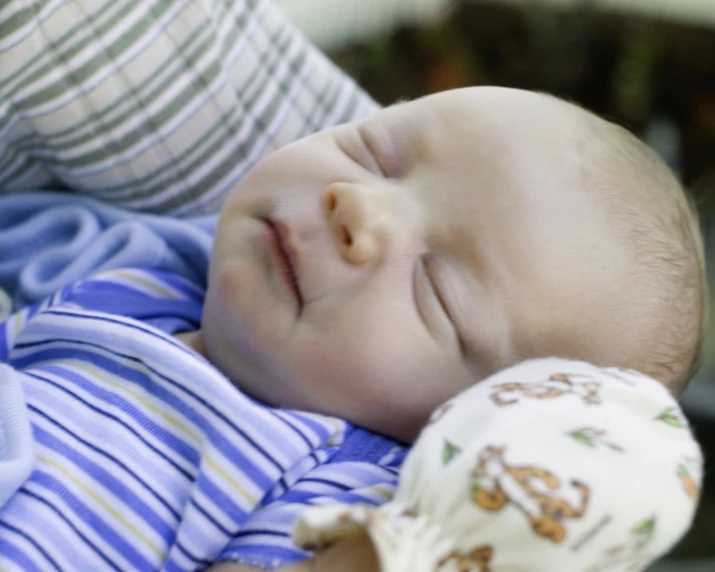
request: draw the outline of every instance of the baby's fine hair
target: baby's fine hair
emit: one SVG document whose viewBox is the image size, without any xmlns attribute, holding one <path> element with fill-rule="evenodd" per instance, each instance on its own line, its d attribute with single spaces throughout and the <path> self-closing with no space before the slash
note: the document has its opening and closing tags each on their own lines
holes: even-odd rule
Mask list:
<svg viewBox="0 0 715 572">
<path fill-rule="evenodd" d="M 589 114 L 588 149 L 585 168 L 590 185 L 604 194 L 609 214 L 617 221 L 616 228 L 631 251 L 634 262 L 633 278 L 641 296 L 637 302 L 643 322 L 639 331 L 645 332 L 641 354 L 631 366 L 661 381 L 676 395 L 682 391 L 698 368 L 702 344 L 709 325 L 709 307 L 704 248 L 698 213 L 693 202 L 668 166 L 653 150 L 624 128 Z"/>
</svg>

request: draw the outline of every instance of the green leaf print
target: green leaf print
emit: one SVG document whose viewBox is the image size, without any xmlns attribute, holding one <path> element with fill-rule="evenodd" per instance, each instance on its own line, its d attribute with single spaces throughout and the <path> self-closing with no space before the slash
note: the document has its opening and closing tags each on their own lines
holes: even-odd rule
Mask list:
<svg viewBox="0 0 715 572">
<path fill-rule="evenodd" d="M 566 433 L 579 443 L 595 450 L 599 445 L 607 447 L 616 452 L 623 453 L 624 449 L 620 445 L 610 442 L 605 439 L 606 431 L 598 429 L 594 427 L 582 427 L 582 428 Z"/>
<path fill-rule="evenodd" d="M 582 444 L 591 448 L 595 448 L 596 444 L 591 436 L 592 432 L 592 428 L 581 428 L 583 429 L 576 430 L 567 434 L 578 442 Z"/>
<path fill-rule="evenodd" d="M 478 484 L 473 484 L 471 488 L 471 499 L 476 502 L 476 498 L 481 488 Z"/>
<path fill-rule="evenodd" d="M 656 523 L 656 518 L 651 518 L 651 519 L 644 521 L 636 526 L 633 530 L 634 533 L 642 537 L 642 542 L 646 543 L 650 541 L 655 531 Z"/>
<path fill-rule="evenodd" d="M 461 448 L 458 447 L 445 440 L 445 441 L 442 453 L 442 460 L 444 465 L 448 464 L 452 460 L 461 452 Z"/>
<path fill-rule="evenodd" d="M 665 423 L 673 427 L 681 428 L 685 428 L 686 424 L 678 413 L 675 407 L 669 407 L 662 412 L 656 419 Z"/>
</svg>

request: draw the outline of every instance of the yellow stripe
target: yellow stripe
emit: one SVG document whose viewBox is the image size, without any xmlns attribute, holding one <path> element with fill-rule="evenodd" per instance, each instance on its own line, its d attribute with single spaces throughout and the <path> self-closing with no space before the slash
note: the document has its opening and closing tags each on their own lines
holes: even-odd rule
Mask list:
<svg viewBox="0 0 715 572">
<path fill-rule="evenodd" d="M 333 417 L 321 416 L 322 417 L 316 421 L 326 423 L 331 431 L 331 433 L 326 442 L 326 446 L 337 446 L 344 438 L 344 433 L 345 427 L 344 423 Z"/>
<path fill-rule="evenodd" d="M 189 441 L 197 449 L 201 448 L 202 438 L 183 423 L 163 410 L 155 406 L 144 398 L 143 394 L 126 384 L 116 382 L 94 367 L 82 362 L 72 362 L 67 364 L 96 377 L 120 391 L 129 394 L 146 408 L 153 412 L 179 431 L 183 433 L 183 439 Z M 204 461 L 240 496 L 253 505 L 257 504 L 258 499 L 254 496 L 235 479 L 215 462 L 212 458 L 207 456 Z"/>
<path fill-rule="evenodd" d="M 372 490 L 383 496 L 388 500 L 390 500 L 393 498 L 394 494 L 393 492 L 382 487 L 375 485 L 377 486 L 373 486 L 369 487 L 369 490 Z"/>
<path fill-rule="evenodd" d="M 135 273 L 127 270 L 115 270 L 114 273 L 129 281 L 140 285 L 154 292 L 164 298 L 177 299 L 182 298 L 174 292 L 139 276 Z"/>
<path fill-rule="evenodd" d="M 92 499 L 96 504 L 100 506 L 117 521 L 140 542 L 146 546 L 149 550 L 159 557 L 163 556 L 164 552 L 147 538 L 130 522 L 117 510 L 112 507 L 103 497 L 95 492 L 83 482 L 74 476 L 71 471 L 67 469 L 58 462 L 52 459 L 42 455 L 38 455 L 38 461 L 55 469 Z"/>
<path fill-rule="evenodd" d="M 169 424 L 185 435 L 184 440 L 192 439 L 194 448 L 200 449 L 202 440 L 201 437 L 189 429 L 186 425 L 167 413 L 167 412 L 158 408 L 146 400 L 142 394 L 125 384 L 119 384 L 93 367 L 88 365 L 83 362 L 73 362 L 67 364 L 72 365 L 76 368 L 85 372 L 89 375 L 95 376 L 109 385 L 114 386 L 118 391 L 128 393 L 137 400 L 141 402 L 143 406 L 161 417 Z M 210 457 L 206 456 L 205 463 L 224 479 L 237 493 L 253 505 L 257 504 L 258 499 L 254 496 Z"/>
<path fill-rule="evenodd" d="M 258 498 L 254 496 L 214 461 L 212 457 L 207 455 L 205 458 L 206 465 L 222 477 L 221 478 L 239 494 L 250 503 L 255 506 L 258 502 Z"/>
<path fill-rule="evenodd" d="M 67 360 L 66 365 L 75 368 L 99 379 L 119 392 L 130 396 L 142 404 L 143 407 L 160 417 L 169 425 L 182 434 L 182 438 L 198 449 L 202 440 L 201 436 L 195 432 L 184 423 L 163 409 L 154 405 L 151 401 L 146 398 L 146 394 L 123 380 L 119 382 L 116 381 L 102 371 L 81 361 Z M 140 370 L 132 364 L 124 364 L 138 372 Z"/>
</svg>

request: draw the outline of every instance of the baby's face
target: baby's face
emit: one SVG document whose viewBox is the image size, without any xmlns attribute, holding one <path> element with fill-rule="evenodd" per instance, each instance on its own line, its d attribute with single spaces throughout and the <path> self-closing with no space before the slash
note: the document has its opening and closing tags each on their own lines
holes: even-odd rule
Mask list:
<svg viewBox="0 0 715 572">
<path fill-rule="evenodd" d="M 218 229 L 201 332 L 209 358 L 247 392 L 274 405 L 328 413 L 405 440 L 412 440 L 435 407 L 470 385 L 519 360 L 542 355 L 594 359 L 594 353 L 609 351 L 601 304 L 619 293 L 619 275 L 626 265 L 602 215 L 582 187 L 577 148 L 582 132 L 579 110 L 551 98 L 527 92 L 494 88 L 475 88 L 444 93 L 387 108 L 365 121 L 323 131 L 282 149 L 260 162 L 243 180 L 226 202 Z M 254 341 L 258 353 L 244 350 L 246 337 Z"/>
</svg>

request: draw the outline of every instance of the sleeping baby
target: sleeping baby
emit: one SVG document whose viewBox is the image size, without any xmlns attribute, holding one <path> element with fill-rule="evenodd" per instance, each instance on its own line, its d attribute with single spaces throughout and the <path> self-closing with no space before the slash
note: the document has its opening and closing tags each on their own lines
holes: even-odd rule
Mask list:
<svg viewBox="0 0 715 572">
<path fill-rule="evenodd" d="M 224 550 L 254 526 L 266 538 L 269 521 L 290 528 L 299 512 L 280 512 L 297 504 L 326 505 L 307 510 L 297 521 L 295 543 L 321 552 L 290 570 L 420 570 L 476 570 L 639 570 L 668 549 L 689 527 L 698 494 L 700 453 L 672 396 L 682 390 L 695 366 L 706 315 L 702 245 L 695 216 L 675 178 L 654 154 L 624 131 L 572 105 L 544 95 L 505 89 L 472 87 L 389 107 L 364 122 L 329 129 L 275 152 L 250 171 L 225 203 L 218 225 L 206 296 L 184 280 L 129 270 L 77 284 L 7 323 L 0 355 L 21 374 L 37 431 L 37 466 L 28 482 L 0 512 L 0 564 L 22 569 L 34 553 L 48 567 L 94 562 L 93 566 L 196 569 L 224 559 L 242 562 L 218 566 L 249 571 L 268 562 Z M 371 447 L 352 445 L 341 420 L 415 445 L 403 471 L 395 500 L 386 504 L 377 475 L 394 473 L 396 453 L 371 434 Z M 328 464 L 351 461 L 341 485 Z M 379 450 L 372 470 L 352 463 Z M 274 550 L 270 567 L 291 561 Z M 59 543 L 43 527 L 72 536 Z M 126 514 L 103 498 L 125 502 Z M 346 492 L 361 482 L 360 494 Z"/>
<path fill-rule="evenodd" d="M 531 357 L 557 356 L 644 372 L 678 395 L 694 369 L 706 316 L 702 245 L 696 216 L 672 174 L 660 159 L 628 132 L 551 96 L 498 88 L 462 89 L 396 105 L 359 124 L 344 125 L 294 143 L 263 160 L 241 183 L 222 210 L 200 331 L 184 336 L 244 390 L 274 405 L 335 414 L 360 425 L 411 442 L 438 405 L 497 372 Z M 668 402 L 663 389 L 643 383 L 625 394 L 622 387 L 610 394 L 613 401 L 597 396 L 600 386 L 623 383 L 595 369 L 565 364 L 571 374 L 534 375 L 535 386 L 512 384 L 516 402 L 520 392 L 538 403 L 526 414 L 518 408 L 497 408 L 499 414 L 468 392 L 456 401 L 473 399 L 471 426 L 464 411 L 449 440 L 439 439 L 435 450 L 456 439 L 528 450 L 527 459 L 548 464 L 547 458 L 597 482 L 594 489 L 574 480 L 573 501 L 553 510 L 557 521 L 584 516 L 588 493 L 603 507 L 601 528 L 609 529 L 634 507 L 641 478 L 654 478 L 652 461 L 675 482 L 678 455 L 669 460 L 661 429 L 652 420 L 676 404 Z M 575 560 L 559 561 L 551 551 L 562 532 L 543 533 L 533 545 L 518 530 L 531 534 L 538 525 L 519 527 L 518 516 L 507 513 L 498 526 L 485 517 L 477 530 L 512 549 L 490 570 L 596 570 L 646 567 L 653 545 L 607 563 L 607 545 L 585 541 Z M 381 565 L 384 570 L 429 570 L 428 543 L 395 531 L 415 524 L 362 524 L 402 549 L 381 547 Z M 471 520 L 459 512 L 461 488 L 446 487 L 420 508 L 438 515 L 437 526 L 465 532 Z M 559 444 L 553 435 L 582 435 L 594 440 L 592 446 L 612 452 L 628 450 L 629 464 L 605 455 L 594 466 Z M 692 502 L 645 500 L 655 507 L 671 503 L 671 526 L 692 516 Z M 520 485 L 551 489 L 556 497 L 556 476 L 537 468 Z M 429 488 L 443 469 L 412 466 L 411 478 Z M 266 361 L 234 351 L 249 333 Z M 629 427 L 631 438 L 626 446 L 609 443 L 606 430 Z M 466 492 L 475 459 L 465 459 L 460 477 Z M 340 529 L 350 518 L 336 508 L 331 526 Z M 690 450 L 683 458 L 699 458 L 693 442 L 678 444 Z M 614 473 L 623 470 L 624 489 L 615 486 Z M 485 501 L 494 511 L 507 497 Z"/>
<path fill-rule="evenodd" d="M 703 253 L 697 220 L 675 178 L 654 153 L 625 131 L 554 97 L 509 89 L 475 88 L 447 92 L 385 109 L 366 121 L 329 129 L 288 146 L 264 159 L 245 177 L 226 202 L 218 225 L 201 330 L 184 337 L 245 391 L 275 405 L 332 414 L 405 441 L 412 441 L 438 404 L 501 369 L 533 357 L 556 356 L 636 369 L 656 378 L 677 394 L 693 370 L 705 321 Z M 274 366 L 271 373 L 235 349 L 247 336 Z"/>
</svg>

